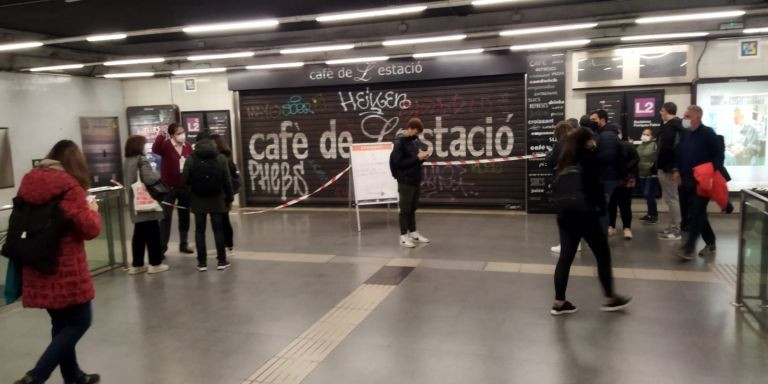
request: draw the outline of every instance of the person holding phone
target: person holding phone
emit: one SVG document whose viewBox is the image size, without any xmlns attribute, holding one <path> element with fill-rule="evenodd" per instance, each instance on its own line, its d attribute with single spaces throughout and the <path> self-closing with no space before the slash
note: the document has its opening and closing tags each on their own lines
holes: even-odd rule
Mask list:
<svg viewBox="0 0 768 384">
<path fill-rule="evenodd" d="M 418 118 L 411 118 L 408 122 L 403 136 L 397 138 L 392 152 L 390 156 L 390 169 L 394 178 L 398 181 L 399 202 L 400 210 L 399 216 L 400 230 L 400 245 L 409 248 L 415 247 L 417 242 L 429 244 L 430 240 L 419 233 L 416 227 L 415 213 L 418 207 L 422 174 L 421 165 L 431 155 L 427 152 L 419 149 L 420 142 L 418 137 L 423 131 L 422 121 Z"/>
</svg>

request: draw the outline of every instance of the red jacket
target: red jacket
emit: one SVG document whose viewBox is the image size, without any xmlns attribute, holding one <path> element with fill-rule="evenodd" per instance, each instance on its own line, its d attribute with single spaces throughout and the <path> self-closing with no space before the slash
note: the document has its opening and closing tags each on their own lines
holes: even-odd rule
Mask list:
<svg viewBox="0 0 768 384">
<path fill-rule="evenodd" d="M 697 194 L 703 197 L 710 198 L 716 202 L 720 206 L 722 210 L 726 209 L 728 202 L 728 193 L 727 182 L 720 171 L 716 171 L 714 168 L 713 163 L 710 162 L 695 166 L 693 170 L 694 176 L 697 182 Z"/>
<path fill-rule="evenodd" d="M 165 135 L 158 135 L 153 144 L 152 148 L 152 152 L 161 157 L 161 180 L 168 186 L 177 188 L 181 186 L 181 172 L 180 159 L 190 157 L 193 151 L 191 144 L 189 142 L 185 142 L 180 156 L 171 139 L 166 139 Z"/>
<path fill-rule="evenodd" d="M 94 300 L 95 293 L 91 275 L 86 257 L 84 241 L 95 238 L 100 233 L 101 225 L 99 214 L 90 210 L 86 201 L 86 193 L 73 177 L 59 168 L 58 162 L 44 161 L 53 167 L 35 168 L 24 176 L 17 194 L 27 202 L 33 204 L 42 204 L 59 195 L 64 194 L 60 206 L 66 217 L 73 221 L 72 228 L 62 238 L 59 248 L 59 266 L 54 275 L 45 275 L 29 267 L 23 267 L 22 284 L 22 300 L 25 307 L 60 309 Z"/>
</svg>

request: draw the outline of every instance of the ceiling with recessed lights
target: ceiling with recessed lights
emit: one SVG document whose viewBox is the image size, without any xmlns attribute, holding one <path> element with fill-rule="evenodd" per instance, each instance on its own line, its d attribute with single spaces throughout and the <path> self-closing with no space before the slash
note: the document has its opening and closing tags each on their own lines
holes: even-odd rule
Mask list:
<svg viewBox="0 0 768 384">
<path fill-rule="evenodd" d="M 0 0 L 0 70 L 21 71 L 43 67 L 42 72 L 62 72 L 75 75 L 96 76 L 118 73 L 150 72 L 162 74 L 199 69 L 217 71 L 221 68 L 257 68 L 274 64 L 316 63 L 365 57 L 409 57 L 415 54 L 427 58 L 434 52 L 459 51 L 470 53 L 498 50 L 532 49 L 531 44 L 590 40 L 574 46 L 601 46 L 648 40 L 697 39 L 740 36 L 745 28 L 768 27 L 768 1 L 717 1 L 709 0 L 675 1 L 644 0 L 592 1 L 517 0 L 488 5 L 472 4 L 473 0 L 424 1 L 359 1 L 329 2 L 289 0 L 274 1 L 192 0 L 179 1 L 29 0 Z M 732 10 L 741 10 L 745 13 L 697 21 L 683 21 L 654 24 L 637 23 L 637 18 Z M 44 45 L 22 49 L 2 50 L 10 44 L 30 42 Z M 661 38 L 641 38 L 662 33 L 670 34 L 695 33 Z M 104 63 L 138 59 L 140 63 L 111 65 Z M 721 30 L 723 23 L 729 23 L 735 29 Z M 553 31 L 550 27 L 575 26 L 580 26 Z M 331 49 L 327 46 L 344 46 L 344 49 Z M 547 27 L 548 31 L 529 29 Z"/>
</svg>

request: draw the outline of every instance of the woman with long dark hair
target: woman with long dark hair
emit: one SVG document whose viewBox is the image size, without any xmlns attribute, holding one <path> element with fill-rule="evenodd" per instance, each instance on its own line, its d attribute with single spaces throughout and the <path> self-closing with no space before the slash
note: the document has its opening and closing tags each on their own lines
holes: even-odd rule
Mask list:
<svg viewBox="0 0 768 384">
<path fill-rule="evenodd" d="M 83 373 L 78 364 L 75 351 L 76 344 L 91 325 L 92 317 L 91 302 L 95 296 L 93 283 L 86 256 L 84 242 L 99 236 L 101 225 L 97 203 L 86 196 L 90 183 L 90 178 L 83 153 L 75 143 L 69 140 L 62 140 L 57 143 L 39 166 L 25 175 L 17 195 L 28 204 L 37 205 L 44 204 L 60 196 L 59 208 L 71 224 L 61 238 L 57 257 L 58 267 L 52 275 L 44 274 L 28 266 L 23 266 L 22 291 L 22 302 L 25 307 L 46 309 L 52 320 L 52 338 L 51 342 L 33 369 L 15 384 L 34 384 L 46 382 L 58 365 L 66 384 L 91 384 L 99 382 L 99 375 Z"/>
<path fill-rule="evenodd" d="M 224 137 L 218 134 L 212 134 L 211 139 L 215 142 L 218 152 L 227 158 L 229 172 L 232 184 L 233 193 L 237 194 L 241 186 L 241 181 L 240 174 L 233 160 L 232 151 L 229 146 Z M 228 250 L 232 253 L 234 245 L 234 232 L 228 213 L 224 218 L 224 226 L 225 244 Z M 228 207 L 231 212 L 231 205 Z"/>
<path fill-rule="evenodd" d="M 599 164 L 594 152 L 596 144 L 592 131 L 586 128 L 579 128 L 569 133 L 566 137 L 563 149 L 557 169 L 559 175 L 568 172 L 580 172 L 584 211 L 579 212 L 564 210 L 559 212 L 557 220 L 561 236 L 562 248 L 555 272 L 554 278 L 556 295 L 551 314 L 556 315 L 575 313 L 578 309 L 566 299 L 566 290 L 571 266 L 577 252 L 578 244 L 583 237 L 596 257 L 599 278 L 604 292 L 605 302 L 601 309 L 605 311 L 617 311 L 623 309 L 631 302 L 631 298 L 617 295 L 614 290 L 611 262 L 611 255 L 606 236 L 599 221 L 600 216 L 604 214 L 606 206 L 602 185 L 600 181 Z"/>
</svg>

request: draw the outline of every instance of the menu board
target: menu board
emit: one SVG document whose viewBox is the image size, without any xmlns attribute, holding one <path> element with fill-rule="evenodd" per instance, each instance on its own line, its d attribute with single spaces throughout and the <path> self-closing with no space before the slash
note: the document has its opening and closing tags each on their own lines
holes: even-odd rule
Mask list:
<svg viewBox="0 0 768 384">
<path fill-rule="evenodd" d="M 607 93 L 587 93 L 587 109 L 586 113 L 589 113 L 595 110 L 601 109 L 606 111 L 608 115 L 608 121 L 625 128 L 625 115 L 624 111 L 625 99 L 625 92 L 609 92 Z"/>
<path fill-rule="evenodd" d="M 527 154 L 549 152 L 556 141 L 554 134 L 554 126 L 565 118 L 565 55 L 558 53 L 548 53 L 529 56 L 527 74 Z M 553 175 L 543 158 L 527 160 L 527 211 L 531 213 L 549 213 L 554 212 L 554 207 L 550 199 Z"/>
</svg>

